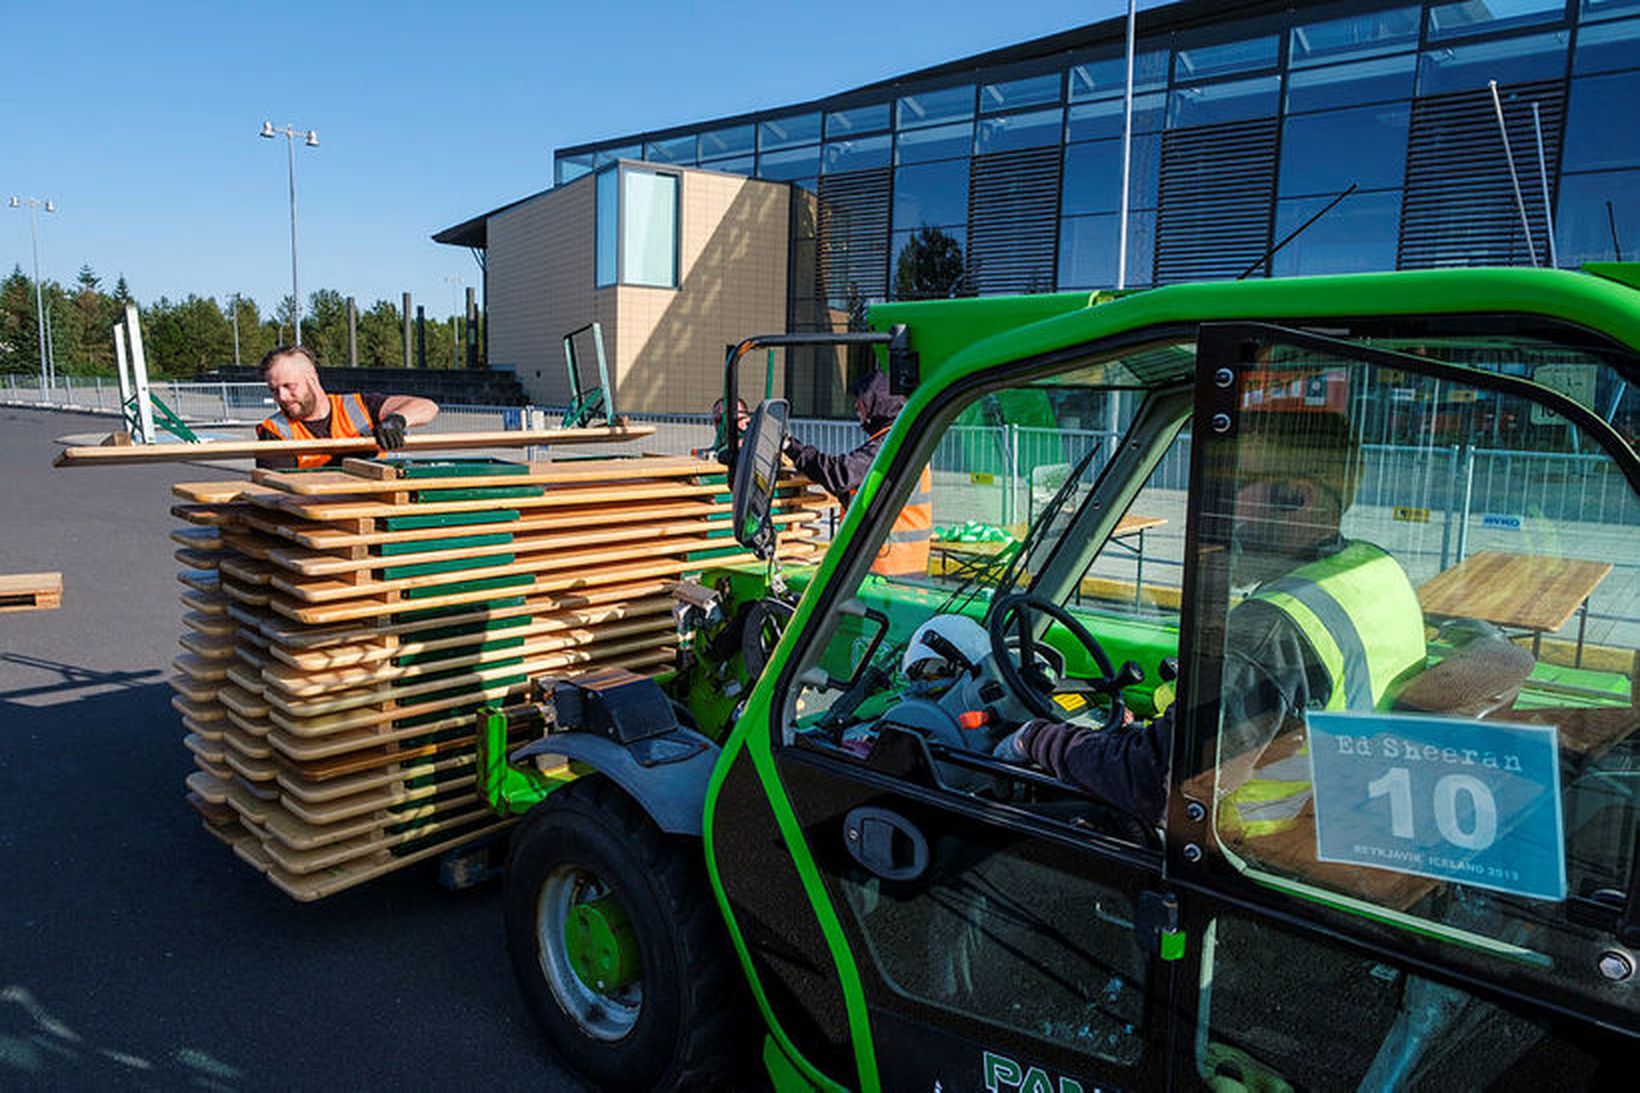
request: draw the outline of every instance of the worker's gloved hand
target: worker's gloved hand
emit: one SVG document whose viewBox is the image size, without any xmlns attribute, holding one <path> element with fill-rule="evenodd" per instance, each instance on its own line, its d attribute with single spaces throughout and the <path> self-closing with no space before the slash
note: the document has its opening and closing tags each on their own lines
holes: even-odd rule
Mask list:
<svg viewBox="0 0 1640 1093">
<path fill-rule="evenodd" d="M 994 757 L 1009 762 L 1022 765 L 1030 765 L 1031 759 L 1025 745 L 1028 731 L 1034 727 L 1034 722 L 1028 722 L 1004 736 L 991 751 Z"/>
<path fill-rule="evenodd" d="M 373 436 L 379 447 L 385 450 L 395 450 L 404 446 L 408 424 L 406 420 L 400 413 L 390 413 L 383 417 L 376 425 L 373 431 Z"/>
</svg>

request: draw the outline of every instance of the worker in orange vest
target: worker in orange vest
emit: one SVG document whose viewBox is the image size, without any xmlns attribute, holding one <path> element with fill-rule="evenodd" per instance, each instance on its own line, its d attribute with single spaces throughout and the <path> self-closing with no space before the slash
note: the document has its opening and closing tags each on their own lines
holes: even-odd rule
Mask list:
<svg viewBox="0 0 1640 1093">
<path fill-rule="evenodd" d="M 826 454 L 793 438 L 787 439 L 786 452 L 798 471 L 830 492 L 846 506 L 862 482 L 885 437 L 906 400 L 892 393 L 884 373 L 873 368 L 851 386 L 856 414 L 868 438 L 858 447 L 844 454 Z M 924 466 L 916 488 L 896 518 L 887 541 L 882 545 L 870 570 L 884 576 L 926 576 L 933 528 L 931 470 Z"/>
<path fill-rule="evenodd" d="M 391 396 L 369 393 L 327 394 L 319 380 L 314 355 L 303 346 L 277 346 L 264 356 L 258 367 L 280 411 L 258 424 L 258 439 L 277 440 L 373 437 L 382 451 L 402 447 L 408 428 L 429 423 L 438 413 L 438 405 L 426 398 L 404 395 Z M 341 464 L 341 456 L 314 455 L 258 457 L 257 466 L 272 468 L 313 468 Z"/>
</svg>

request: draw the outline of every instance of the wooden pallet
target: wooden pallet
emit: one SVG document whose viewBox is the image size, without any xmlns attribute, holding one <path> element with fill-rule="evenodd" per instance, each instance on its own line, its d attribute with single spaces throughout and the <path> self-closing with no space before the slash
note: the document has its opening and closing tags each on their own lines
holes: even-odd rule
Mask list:
<svg viewBox="0 0 1640 1093">
<path fill-rule="evenodd" d="M 0 613 L 56 609 L 61 606 L 62 578 L 60 572 L 0 575 Z"/>
</svg>

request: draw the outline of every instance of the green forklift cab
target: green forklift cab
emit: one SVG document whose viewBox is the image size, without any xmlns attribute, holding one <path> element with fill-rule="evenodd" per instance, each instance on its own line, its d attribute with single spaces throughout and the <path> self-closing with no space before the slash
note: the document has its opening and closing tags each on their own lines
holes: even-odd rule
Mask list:
<svg viewBox="0 0 1640 1093">
<path fill-rule="evenodd" d="M 887 305 L 871 313 L 878 329 L 903 326 L 916 367 L 894 369 L 910 398 L 816 569 L 719 580 L 732 599 L 781 597 L 783 626 L 713 722 L 690 727 L 712 746 L 700 829 L 712 907 L 701 905 L 699 845 L 655 820 L 636 775 L 582 777 L 544 794 L 515 837 L 508 879 L 509 942 L 524 991 L 559 1054 L 600 1086 L 681 1088 L 721 1081 L 752 1055 L 777 1088 L 999 1090 L 1396 1088 L 1611 1082 L 1640 1037 L 1640 843 L 1640 534 L 1639 294 L 1634 266 L 1587 271 L 1465 270 L 1181 286 L 1111 298 L 1083 294 Z M 926 466 L 933 468 L 935 521 L 1006 524 L 1013 541 L 994 551 L 936 544 L 927 577 L 884 579 L 868 567 Z M 1032 762 L 1007 745 L 1025 722 L 1052 723 L 1070 747 L 1135 758 L 1129 768 Z M 1285 672 L 1264 664 L 1276 615 L 1289 653 Z"/>
</svg>

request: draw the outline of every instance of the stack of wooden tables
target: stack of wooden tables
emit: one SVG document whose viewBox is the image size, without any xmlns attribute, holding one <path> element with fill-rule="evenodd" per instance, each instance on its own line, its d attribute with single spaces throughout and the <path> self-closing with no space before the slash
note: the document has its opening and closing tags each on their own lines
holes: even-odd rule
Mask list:
<svg viewBox="0 0 1640 1093">
<path fill-rule="evenodd" d="M 176 485 L 184 622 L 173 697 L 198 769 L 187 779 L 189 800 L 212 831 L 295 899 L 316 899 L 488 835 L 505 825 L 476 794 L 474 733 L 476 708 L 523 693 L 531 675 L 615 666 L 652 673 L 674 663 L 676 635 L 669 585 L 706 566 L 751 561 L 730 535 L 730 499 L 722 468 L 684 458 L 632 458 L 532 463 L 491 460 L 348 460 L 341 471 L 257 471 L 252 479 Z M 782 482 L 777 503 L 783 561 L 817 558 L 817 517 L 832 503 L 799 478 Z"/>
</svg>

